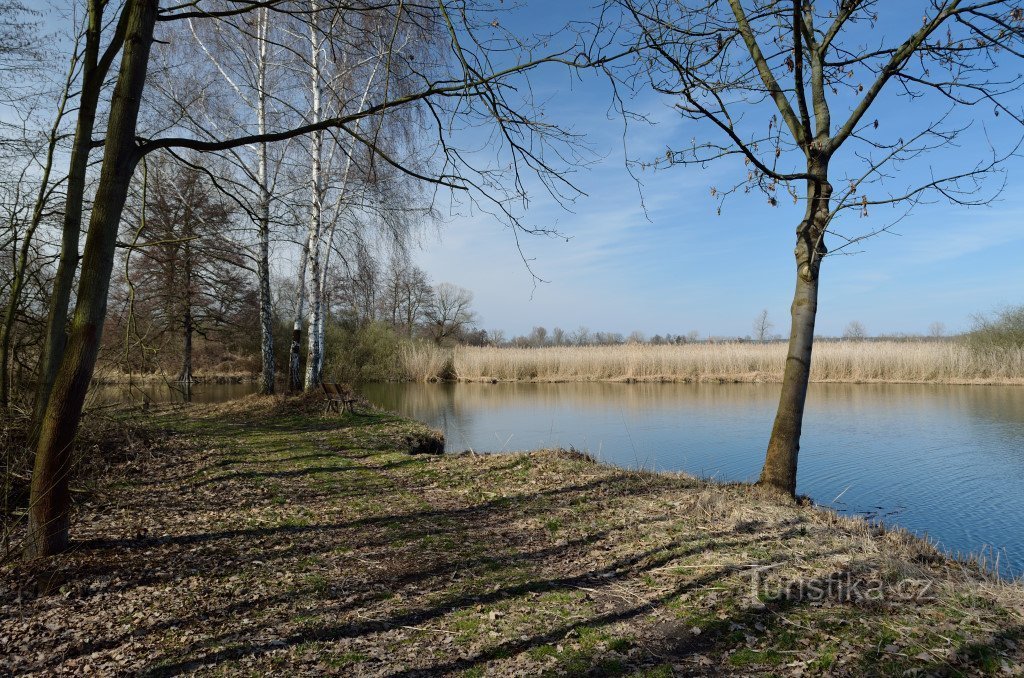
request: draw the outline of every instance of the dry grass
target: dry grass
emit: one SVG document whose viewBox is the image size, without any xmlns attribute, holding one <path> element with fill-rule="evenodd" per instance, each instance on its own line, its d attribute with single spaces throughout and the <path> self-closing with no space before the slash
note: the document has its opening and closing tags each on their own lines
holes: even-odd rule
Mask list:
<svg viewBox="0 0 1024 678">
<path fill-rule="evenodd" d="M 309 675 L 396 676 L 672 675 L 914 676 L 1021 675 L 1024 670 L 1024 587 L 998 579 L 973 563 L 952 561 L 914 536 L 781 499 L 757 487 L 617 469 L 562 450 L 503 455 L 408 455 L 401 443 L 417 424 L 377 412 L 320 417 L 309 399 L 253 398 L 217 410 L 174 407 L 144 421 L 167 435 L 152 455 L 129 461 L 123 481 L 77 509 L 76 548 L 48 562 L 0 567 L 0 675 Z"/>
<path fill-rule="evenodd" d="M 403 368 L 409 380 L 426 381 L 441 379 L 446 365 L 451 361 L 451 372 L 461 381 L 495 381 L 566 382 L 576 381 L 705 382 L 776 382 L 781 380 L 787 348 L 784 343 L 765 344 L 728 342 L 660 346 L 642 345 L 530 348 L 457 347 L 453 350 L 419 345 L 401 356 Z M 869 341 L 819 341 L 815 347 L 811 380 L 818 382 L 976 383 L 1024 383 L 1024 350 L 1017 348 L 979 351 L 954 341 L 931 342 Z"/>
<path fill-rule="evenodd" d="M 437 380 L 445 371 L 451 360 L 451 351 L 424 342 L 402 344 L 399 356 L 401 369 L 408 380 L 419 382 Z"/>
</svg>

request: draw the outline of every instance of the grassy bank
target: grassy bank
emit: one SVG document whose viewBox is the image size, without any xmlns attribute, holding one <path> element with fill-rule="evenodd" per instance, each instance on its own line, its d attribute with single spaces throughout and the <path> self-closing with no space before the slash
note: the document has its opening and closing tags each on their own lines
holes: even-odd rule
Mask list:
<svg viewBox="0 0 1024 678">
<path fill-rule="evenodd" d="M 558 382 L 583 381 L 766 382 L 781 381 L 787 348 L 784 343 L 721 342 L 655 346 L 635 344 L 604 346 L 528 348 L 461 347 L 444 349 L 423 345 L 407 348 L 402 355 L 402 365 L 409 380 L 424 381 L 453 378 L 465 381 L 513 381 Z M 1024 348 L 1000 348 L 978 349 L 953 341 L 820 341 L 815 345 L 811 379 L 817 382 L 878 382 L 972 384 L 1024 384 Z"/>
<path fill-rule="evenodd" d="M 915 538 L 777 499 L 748 486 L 721 486 L 682 477 L 630 472 L 599 465 L 578 454 L 552 451 L 496 456 L 408 455 L 407 448 L 430 435 L 422 426 L 382 413 L 318 416 L 319 402 L 254 397 L 214 409 L 180 408 L 149 416 L 145 425 L 164 434 L 119 482 L 78 508 L 73 551 L 47 564 L 6 567 L 0 597 L 0 671 L 51 673 L 237 674 L 452 675 L 709 674 L 859 675 L 1020 673 L 1024 664 L 1024 588 L 989 577 L 976 565 L 952 562 Z"/>
</svg>

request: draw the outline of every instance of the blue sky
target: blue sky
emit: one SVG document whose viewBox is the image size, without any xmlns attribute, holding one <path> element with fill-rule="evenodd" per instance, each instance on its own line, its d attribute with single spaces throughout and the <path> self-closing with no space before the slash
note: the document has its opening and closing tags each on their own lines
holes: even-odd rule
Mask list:
<svg viewBox="0 0 1024 678">
<path fill-rule="evenodd" d="M 481 327 L 525 334 L 533 325 L 653 334 L 698 332 L 706 336 L 749 335 L 754 317 L 766 308 L 778 333 L 786 334 L 794 279 L 793 232 L 803 212 L 784 199 L 778 208 L 769 208 L 763 195 L 734 196 L 725 203 L 721 216 L 709 192 L 746 172 L 736 162 L 721 162 L 705 169 L 684 166 L 641 174 L 641 188 L 625 169 L 622 120 L 612 112 L 608 85 L 597 76 L 572 77 L 564 67 L 549 67 L 531 73 L 531 87 L 544 102 L 549 119 L 583 134 L 594 151 L 595 164 L 571 176 L 586 193 L 567 212 L 540 190 L 532 191 L 524 222 L 557 229 L 569 238 L 522 237 L 521 245 L 535 273 L 546 281 L 535 285 L 507 228 L 486 214 L 465 210 L 425 233 L 413 258 L 434 280 L 452 282 L 473 290 Z M 1006 163 L 1006 188 L 997 201 L 988 207 L 962 208 L 943 203 L 919 206 L 893 230 L 859 244 L 855 256 L 829 257 L 823 266 L 818 322 L 819 334 L 836 335 L 853 319 L 862 322 L 870 333 L 924 333 L 933 321 L 943 322 L 951 333 L 969 328 L 973 314 L 1024 302 L 1024 160 Z M 631 125 L 626 138 L 632 159 L 651 159 L 694 138 L 706 138 L 709 129 L 681 119 L 670 110 L 671 101 L 645 91 L 631 105 L 654 123 Z M 552 31 L 568 21 L 594 15 L 590 0 L 528 0 L 500 21 L 516 33 Z M 924 100 L 911 104 L 884 96 L 872 111 L 895 136 L 917 125 L 921 116 L 939 111 Z M 929 154 L 925 162 L 899 169 L 897 181 L 909 186 L 935 168 L 961 168 L 981 156 L 968 145 Z M 903 37 L 920 25 L 924 1 L 917 1 L 888 5 L 873 34 Z M 891 222 L 893 214 L 879 208 L 866 219 L 847 214 L 839 228 L 853 235 Z M 1010 134 L 1010 127 L 996 128 L 990 110 L 968 110 L 993 132 Z M 765 120 L 776 111 L 766 107 L 758 112 Z M 833 108 L 834 123 L 843 118 L 845 111 Z M 1024 108 L 1024 96 L 1019 96 L 1015 108 Z M 282 267 L 292 259 L 282 254 Z"/>
<path fill-rule="evenodd" d="M 636 184 L 624 167 L 622 120 L 610 115 L 608 87 L 596 76 L 572 81 L 562 69 L 550 68 L 530 76 L 535 90 L 550 97 L 547 108 L 550 118 L 584 134 L 600 159 L 588 170 L 580 170 L 573 178 L 586 192 L 568 212 L 539 191 L 534 193 L 524 217 L 528 223 L 555 227 L 570 240 L 526 236 L 521 242 L 535 272 L 548 282 L 534 286 L 508 229 L 485 215 L 460 215 L 447 222 L 437 240 L 432 232 L 413 257 L 435 280 L 452 282 L 473 290 L 481 327 L 522 334 L 535 325 L 654 334 L 697 331 L 704 335 L 748 335 L 756 313 L 767 308 L 778 332 L 786 335 L 793 282 L 793 233 L 803 210 L 786 204 L 771 209 L 762 195 L 730 197 L 719 217 L 709 188 L 726 184 L 740 168 L 725 161 L 706 169 L 678 167 L 641 175 L 645 214 Z M 831 257 L 823 265 L 818 332 L 838 335 L 851 320 L 860 320 L 871 333 L 926 332 L 931 322 L 942 321 L 951 332 L 970 328 L 971 315 L 1024 301 L 1024 197 L 1024 161 L 1007 163 L 1006 188 L 995 204 L 968 209 L 943 203 L 919 206 L 890 233 L 860 243 L 856 255 Z M 654 157 L 707 131 L 672 114 L 668 101 L 645 93 L 633 105 L 656 121 L 654 125 L 632 125 L 627 136 L 631 157 Z M 963 159 L 981 157 L 969 146 L 934 152 L 926 162 L 900 169 L 896 179 L 908 185 L 934 168 L 963 167 Z M 878 101 L 877 115 L 897 132 L 928 112 L 923 101 L 911 105 L 891 97 Z M 581 3 L 526 3 L 535 28 L 539 19 L 554 26 L 582 7 Z M 866 220 L 849 214 L 840 228 L 852 235 L 890 222 L 894 213 L 878 208 Z M 921 12 L 910 9 L 882 20 L 877 29 L 901 35 L 919 25 Z M 996 177 L 990 185 L 994 190 L 1003 181 Z M 833 110 L 835 121 L 846 112 Z"/>
</svg>

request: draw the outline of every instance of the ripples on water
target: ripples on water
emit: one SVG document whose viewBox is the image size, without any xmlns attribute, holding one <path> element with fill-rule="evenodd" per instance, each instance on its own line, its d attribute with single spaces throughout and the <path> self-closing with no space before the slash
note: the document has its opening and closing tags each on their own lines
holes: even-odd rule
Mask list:
<svg viewBox="0 0 1024 678">
<path fill-rule="evenodd" d="M 898 524 L 938 541 L 948 552 L 976 552 L 989 546 L 999 554 L 1004 574 L 1024 573 L 1024 387 L 844 384 L 814 384 L 809 393 L 802 440 L 798 490 L 820 504 Z M 378 404 L 444 429 L 450 451 L 469 449 L 485 452 L 573 446 L 616 465 L 686 472 L 722 480 L 754 480 L 758 475 L 778 399 L 778 384 L 637 384 L 573 383 L 569 384 L 377 384 L 364 386 L 365 395 Z"/>
</svg>

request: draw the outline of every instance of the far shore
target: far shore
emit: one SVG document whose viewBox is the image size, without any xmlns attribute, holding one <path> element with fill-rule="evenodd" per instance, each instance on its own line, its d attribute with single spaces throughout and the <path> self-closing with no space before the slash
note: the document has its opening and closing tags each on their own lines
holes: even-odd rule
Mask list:
<svg viewBox="0 0 1024 678">
<path fill-rule="evenodd" d="M 106 372 L 96 374 L 91 383 L 95 386 L 126 386 L 134 384 L 141 385 L 166 384 L 184 388 L 185 383 L 177 381 L 176 377 L 167 374 L 153 373 L 129 373 Z M 209 384 L 225 384 L 252 383 L 256 381 L 256 375 L 249 373 L 200 373 L 193 375 L 191 385 Z"/>
<path fill-rule="evenodd" d="M 670 345 L 630 344 L 594 346 L 550 346 L 531 348 L 507 347 L 439 346 L 426 342 L 404 344 L 395 357 L 396 381 L 417 382 L 514 383 L 699 383 L 704 384 L 781 383 L 786 360 L 786 342 L 731 342 L 704 342 Z M 1024 385 L 1024 348 L 977 350 L 957 340 L 909 341 L 885 340 L 854 341 L 821 340 L 814 347 L 811 383 L 975 385 Z M 94 386 L 159 385 L 183 386 L 168 373 L 124 373 L 109 369 L 93 377 Z M 193 385 L 254 383 L 259 375 L 248 371 L 216 372 L 198 371 L 193 377 Z"/>
<path fill-rule="evenodd" d="M 424 344 L 405 346 L 401 356 L 401 368 L 409 381 L 515 382 L 548 383 L 570 382 L 781 383 L 788 348 L 785 343 L 709 342 L 674 345 L 629 344 L 606 346 L 566 346 L 533 348 L 491 347 L 463 347 L 445 348 Z M 955 340 L 942 341 L 819 341 L 815 347 L 810 381 L 818 383 L 873 383 L 991 385 L 1024 385 L 1024 350 L 1019 348 L 979 351 Z"/>
</svg>

